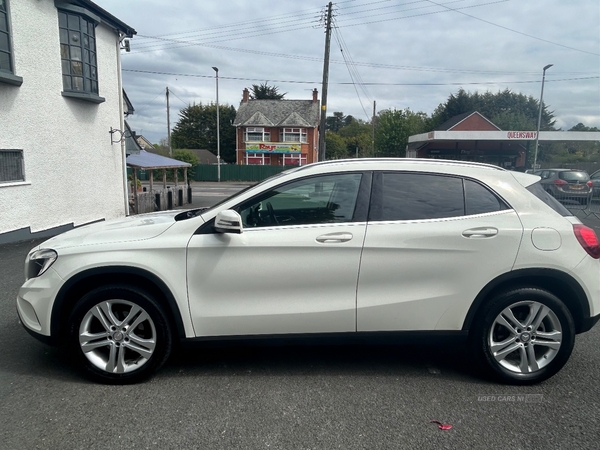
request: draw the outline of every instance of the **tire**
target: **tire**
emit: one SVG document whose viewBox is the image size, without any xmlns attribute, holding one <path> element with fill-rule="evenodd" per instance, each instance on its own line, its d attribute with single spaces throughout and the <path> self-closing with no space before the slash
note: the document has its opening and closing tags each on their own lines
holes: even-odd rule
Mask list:
<svg viewBox="0 0 600 450">
<path fill-rule="evenodd" d="M 110 384 L 126 384 L 135 383 L 147 378 L 161 367 L 167 360 L 172 348 L 172 335 L 169 322 L 161 307 L 152 296 L 134 287 L 125 285 L 113 285 L 94 289 L 81 298 L 75 307 L 69 319 L 69 343 L 79 364 L 94 381 Z"/>
<path fill-rule="evenodd" d="M 573 319 L 569 311 L 562 301 L 551 293 L 541 289 L 524 287 L 505 292 L 492 299 L 477 316 L 470 334 L 472 349 L 485 370 L 498 380 L 505 383 L 524 385 L 538 383 L 551 377 L 563 367 L 569 358 L 573 349 L 575 337 L 575 327 Z"/>
</svg>

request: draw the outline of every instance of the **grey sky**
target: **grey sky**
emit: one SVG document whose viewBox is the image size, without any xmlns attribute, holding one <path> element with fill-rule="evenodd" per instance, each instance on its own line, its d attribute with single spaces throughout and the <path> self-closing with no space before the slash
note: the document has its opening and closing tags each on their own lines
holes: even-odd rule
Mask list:
<svg viewBox="0 0 600 450">
<path fill-rule="evenodd" d="M 543 101 L 557 117 L 557 126 L 565 130 L 580 122 L 600 129 L 600 2 L 595 0 L 352 0 L 334 2 L 335 31 L 332 35 L 327 114 L 339 111 L 369 121 L 375 99 L 378 110 L 407 108 L 429 114 L 461 87 L 470 92 L 510 90 L 539 98 L 543 66 L 554 64 L 547 72 Z M 214 66 L 219 67 L 219 102 L 238 107 L 244 87 L 267 82 L 286 94 L 286 99 L 309 99 L 313 88 L 321 89 L 325 35 L 319 19 L 326 8 L 326 1 L 224 0 L 182 0 L 167 2 L 163 0 L 94 0 L 97 4 L 136 29 L 138 34 L 131 42 L 131 54 L 122 53 L 124 87 L 137 110 L 129 124 L 154 143 L 167 135 L 165 88 L 171 89 L 171 123 L 176 124 L 179 110 L 191 103 L 215 102 Z M 349 69 L 343 59 L 354 63 Z"/>
</svg>

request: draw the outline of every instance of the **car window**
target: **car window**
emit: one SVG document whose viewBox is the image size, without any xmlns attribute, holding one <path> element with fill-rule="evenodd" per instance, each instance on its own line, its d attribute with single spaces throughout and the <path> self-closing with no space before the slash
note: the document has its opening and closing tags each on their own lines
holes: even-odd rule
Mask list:
<svg viewBox="0 0 600 450">
<path fill-rule="evenodd" d="M 465 179 L 464 182 L 466 209 L 466 215 L 480 214 L 504 210 L 509 208 L 506 204 L 487 188 L 480 184 L 474 181 Z"/>
<path fill-rule="evenodd" d="M 242 218 L 243 227 L 248 228 L 282 225 L 293 225 L 331 223 L 349 222 L 353 220 L 362 173 L 349 173 L 322 176 L 303 179 L 273 189 L 257 198 L 248 201 L 236 208 Z"/>
<path fill-rule="evenodd" d="M 600 179 L 600 172 L 599 172 L 592 174 L 591 179 L 595 180 Z"/>
<path fill-rule="evenodd" d="M 587 172 L 582 171 L 568 170 L 570 171 L 565 171 L 559 172 L 559 178 L 564 180 L 566 181 L 570 181 L 577 182 L 575 181 L 585 182 L 589 180 L 589 176 Z"/>
<path fill-rule="evenodd" d="M 379 187 L 374 191 L 375 200 L 370 214 L 370 220 L 418 220 L 455 217 L 494 212 L 509 209 L 507 204 L 488 188 L 475 181 L 458 177 L 430 174 L 408 173 L 385 173 L 380 175 Z"/>
<path fill-rule="evenodd" d="M 415 220 L 451 217 L 464 215 L 465 211 L 462 182 L 461 178 L 424 174 L 402 173 L 386 173 L 382 175 L 381 220 Z"/>
</svg>

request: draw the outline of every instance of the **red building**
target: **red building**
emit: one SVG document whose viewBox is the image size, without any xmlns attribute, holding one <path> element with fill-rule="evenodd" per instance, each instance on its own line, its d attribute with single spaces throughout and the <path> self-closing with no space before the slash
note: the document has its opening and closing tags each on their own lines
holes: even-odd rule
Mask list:
<svg viewBox="0 0 600 450">
<path fill-rule="evenodd" d="M 320 105 L 317 97 L 319 92 L 314 88 L 312 100 L 250 100 L 248 89 L 244 89 L 243 96 L 233 124 L 236 128 L 236 146 L 237 164 L 246 165 L 303 165 L 317 162 L 318 130 Z"/>
</svg>

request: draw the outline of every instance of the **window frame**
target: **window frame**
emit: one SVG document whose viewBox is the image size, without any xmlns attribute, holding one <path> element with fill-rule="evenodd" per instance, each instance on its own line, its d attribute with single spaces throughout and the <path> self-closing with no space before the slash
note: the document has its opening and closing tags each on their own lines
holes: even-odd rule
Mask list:
<svg viewBox="0 0 600 450">
<path fill-rule="evenodd" d="M 254 227 L 244 227 L 244 231 L 265 230 L 271 229 L 274 227 L 295 227 L 318 226 L 328 226 L 341 223 L 359 223 L 366 222 L 369 211 L 369 203 L 371 196 L 371 190 L 373 173 L 369 171 L 356 170 L 350 171 L 323 173 L 294 179 L 273 187 L 239 203 L 229 209 L 240 213 L 243 209 L 259 203 L 271 197 L 271 193 L 286 186 L 303 181 L 308 181 L 317 178 L 322 178 L 334 176 L 353 175 L 361 174 L 361 178 L 358 189 L 355 207 L 352 220 L 348 222 L 319 222 L 299 225 L 295 224 L 286 225 L 284 224 L 276 224 Z M 210 223 L 214 223 L 214 219 Z"/>
<path fill-rule="evenodd" d="M 280 142 L 294 142 L 307 143 L 308 141 L 307 137 L 308 133 L 306 128 L 300 128 L 296 127 L 292 128 L 287 127 L 279 129 L 279 138 Z M 298 139 L 287 139 L 288 134 L 290 136 L 298 136 Z"/>
<path fill-rule="evenodd" d="M 99 95 L 100 89 L 96 29 L 101 20 L 96 16 L 83 8 L 72 5 L 60 4 L 57 9 L 61 63 L 61 76 L 63 87 L 61 94 L 64 97 L 74 98 L 97 104 L 102 103 L 106 100 Z M 79 21 L 79 30 L 69 28 L 69 16 L 77 16 Z M 83 89 L 72 89 L 74 78 L 81 78 L 83 85 Z M 79 33 L 79 44 L 72 44 L 70 31 Z M 74 73 L 72 69 L 76 63 L 81 63 L 81 74 Z M 80 54 L 79 58 L 72 56 L 72 48 L 79 50 Z M 71 87 L 66 86 L 66 76 L 71 83 Z M 84 21 L 86 30 L 81 29 L 82 20 Z M 63 25 L 61 15 L 65 14 L 65 23 Z M 65 57 L 64 48 L 68 49 L 68 57 Z M 69 73 L 65 72 L 65 63 L 69 68 Z M 93 35 L 89 33 L 93 30 Z M 94 91 L 94 82 L 96 86 Z"/>
<path fill-rule="evenodd" d="M 21 177 L 20 179 L 3 179 L 3 169 L 1 168 L 7 167 L 3 164 L 1 165 L 0 172 L 0 187 L 16 184 L 25 183 L 26 181 L 25 170 L 24 155 L 24 151 L 21 149 L 0 149 L 0 160 L 4 163 L 2 155 L 10 153 L 17 153 L 20 155 L 19 159 L 17 163 L 20 167 L 16 169 L 20 173 Z M 7 175 L 9 170 L 6 170 Z"/>
<path fill-rule="evenodd" d="M 264 127 L 246 127 L 244 130 L 244 143 L 251 142 L 270 142 L 270 130 L 265 132 L 266 128 Z M 250 132 L 255 135 L 261 134 L 261 139 L 249 139 Z"/>
<path fill-rule="evenodd" d="M 250 153 L 246 152 L 245 155 L 245 164 L 248 165 L 271 165 L 271 154 L 261 153 Z M 254 162 L 255 159 L 260 159 L 260 162 Z M 251 159 L 253 160 L 252 162 Z"/>
<path fill-rule="evenodd" d="M 0 82 L 17 86 L 21 86 L 23 81 L 22 77 L 16 75 L 14 53 L 10 7 L 8 0 L 3 0 L 4 9 L 1 13 L 6 15 L 6 31 L 0 31 L 0 32 L 7 35 L 8 51 L 0 50 L 3 53 L 8 53 L 9 69 L 0 69 Z"/>
</svg>

